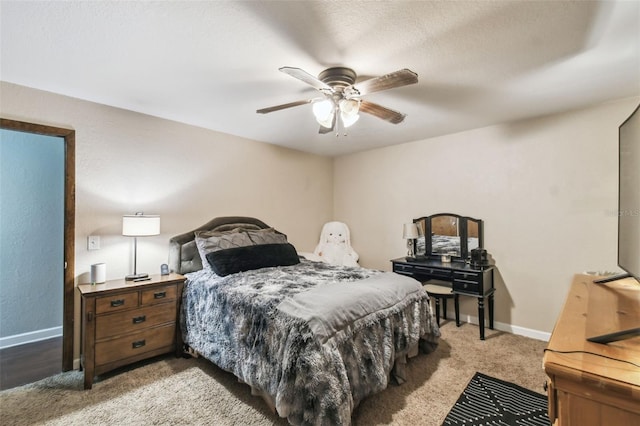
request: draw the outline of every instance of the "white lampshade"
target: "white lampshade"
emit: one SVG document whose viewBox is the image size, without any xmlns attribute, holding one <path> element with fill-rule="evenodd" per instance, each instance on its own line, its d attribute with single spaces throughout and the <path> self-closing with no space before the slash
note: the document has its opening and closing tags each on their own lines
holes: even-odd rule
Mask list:
<svg viewBox="0 0 640 426">
<path fill-rule="evenodd" d="M 326 128 L 333 128 L 334 115 L 333 111 L 326 119 L 322 120 L 316 118 L 317 122 L 322 126 Z"/>
<path fill-rule="evenodd" d="M 330 128 L 333 120 L 334 112 L 334 105 L 332 101 L 328 99 L 323 100 L 318 102 L 313 103 L 313 113 L 318 123 L 326 127 Z"/>
<path fill-rule="evenodd" d="M 134 215 L 124 215 L 122 225 L 122 236 L 132 236 L 136 237 L 141 236 L 151 236 L 160 234 L 160 216 L 156 215 L 149 215 L 138 214 Z"/>
<path fill-rule="evenodd" d="M 417 224 L 415 223 L 409 223 L 403 225 L 403 239 L 416 239 L 420 236 Z"/>
<path fill-rule="evenodd" d="M 341 117 L 344 127 L 347 128 L 351 126 L 356 122 L 357 122 L 359 118 L 359 114 L 351 115 L 347 115 L 341 112 Z"/>
<path fill-rule="evenodd" d="M 340 107 L 341 117 L 344 127 L 347 128 L 357 122 L 359 118 L 359 107 L 360 103 L 356 100 L 350 99 L 342 99 L 339 105 Z"/>
</svg>

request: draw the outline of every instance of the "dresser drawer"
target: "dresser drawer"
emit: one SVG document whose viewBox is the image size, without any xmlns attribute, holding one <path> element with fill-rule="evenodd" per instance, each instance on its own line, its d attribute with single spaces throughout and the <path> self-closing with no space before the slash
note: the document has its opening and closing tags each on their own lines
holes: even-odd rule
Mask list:
<svg viewBox="0 0 640 426">
<path fill-rule="evenodd" d="M 453 284 L 453 291 L 474 294 L 481 294 L 481 286 L 478 282 L 462 280 L 454 279 Z"/>
<path fill-rule="evenodd" d="M 167 301 L 176 299 L 177 294 L 176 285 L 171 285 L 163 287 L 158 287 L 151 289 L 142 291 L 142 305 L 147 305 L 166 302 Z"/>
<path fill-rule="evenodd" d="M 101 297 L 96 297 L 96 314 L 100 314 L 109 312 L 113 312 L 138 307 L 138 292 L 130 292 L 130 293 Z"/>
<path fill-rule="evenodd" d="M 166 323 L 175 322 L 176 318 L 176 308 L 175 303 L 165 303 L 136 309 L 127 311 L 114 313 L 109 315 L 103 315 L 96 317 L 96 340 L 124 334 Z"/>
<path fill-rule="evenodd" d="M 103 342 L 96 343 L 95 348 L 95 365 L 101 365 L 131 357 L 168 346 L 174 345 L 174 341 L 176 327 L 175 323 L 166 326 L 147 329 L 142 331 L 119 338 Z"/>
</svg>

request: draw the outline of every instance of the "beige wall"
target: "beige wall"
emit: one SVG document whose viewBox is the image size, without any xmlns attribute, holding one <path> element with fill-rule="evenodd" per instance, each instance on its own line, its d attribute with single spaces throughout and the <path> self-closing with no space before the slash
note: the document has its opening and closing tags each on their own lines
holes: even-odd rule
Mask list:
<svg viewBox="0 0 640 426">
<path fill-rule="evenodd" d="M 121 215 L 141 211 L 162 215 L 162 235 L 139 240 L 138 271 L 155 272 L 167 259 L 167 242 L 171 236 L 191 229 L 218 215 L 253 215 L 285 232 L 300 251 L 313 251 L 323 223 L 330 220 L 343 220 L 351 227 L 352 241 L 363 266 L 390 270 L 390 259 L 404 255 L 406 248 L 401 236 L 402 224 L 415 217 L 440 212 L 450 212 L 482 218 L 485 222 L 485 245 L 497 264 L 496 320 L 500 328 L 533 335 L 551 332 L 573 274 L 587 270 L 616 270 L 617 128 L 638 103 L 638 99 L 622 100 L 587 109 L 495 126 L 339 157 L 334 160 L 268 145 L 204 129 L 2 82 L 0 112 L 5 118 L 76 129 L 76 281 L 87 282 L 91 263 L 106 262 L 108 279 L 121 277 L 131 271 L 131 240 L 121 236 Z M 476 302 L 467 298 L 462 304 L 463 318 L 475 320 Z M 96 251 L 86 250 L 87 235 L 100 235 L 102 248 Z"/>
<path fill-rule="evenodd" d="M 351 228 L 353 246 L 360 253 L 362 266 L 390 270 L 389 260 L 406 254 L 405 242 L 402 238 L 402 224 L 413 218 L 440 212 L 451 212 L 483 219 L 485 223 L 485 245 L 498 267 L 495 319 L 503 329 L 541 337 L 551 332 L 574 273 L 589 270 L 619 271 L 617 264 L 617 128 L 638 104 L 639 99 L 627 99 L 587 109 L 469 131 L 336 158 L 334 166 L 334 219 L 347 222 Z M 477 305 L 472 298 L 463 298 L 462 316 L 477 318 Z"/>
<path fill-rule="evenodd" d="M 291 242 L 301 251 L 313 251 L 323 223 L 332 219 L 332 160 L 166 120 L 2 82 L 0 88 L 1 103 L 0 112 L 3 118 L 76 129 L 76 240 L 75 255 L 77 283 L 89 282 L 90 264 L 101 262 L 107 263 L 107 279 L 119 278 L 132 272 L 132 239 L 121 236 L 121 215 L 142 211 L 161 215 L 161 236 L 140 238 L 138 244 L 138 272 L 159 273 L 161 263 L 167 263 L 168 241 L 171 236 L 188 231 L 217 216 L 242 215 L 257 217 L 287 234 Z M 87 235 L 101 236 L 101 250 L 87 251 Z M 79 304 L 76 302 L 76 319 L 79 319 Z M 76 338 L 76 359 L 78 355 L 78 342 Z"/>
</svg>

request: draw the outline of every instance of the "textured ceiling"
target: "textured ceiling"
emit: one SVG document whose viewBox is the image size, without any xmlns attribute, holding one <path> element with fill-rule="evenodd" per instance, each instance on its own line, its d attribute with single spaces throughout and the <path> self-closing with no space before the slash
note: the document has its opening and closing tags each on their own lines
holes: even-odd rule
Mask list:
<svg viewBox="0 0 640 426">
<path fill-rule="evenodd" d="M 256 140 L 324 155 L 337 155 L 406 142 L 519 119 L 546 114 L 640 94 L 640 1 L 271 1 L 163 1 L 159 2 L 83 1 L 1 1 L 0 6 L 0 80 L 166 118 Z M 255 114 L 257 109 L 317 96 L 317 90 L 277 70 L 283 66 L 299 67 L 314 75 L 331 65 L 352 67 L 362 80 L 408 67 L 419 75 L 419 84 L 370 94 L 365 99 L 407 114 L 405 121 L 397 126 L 365 114 L 345 135 L 320 135 L 309 104 L 264 115 Z"/>
</svg>

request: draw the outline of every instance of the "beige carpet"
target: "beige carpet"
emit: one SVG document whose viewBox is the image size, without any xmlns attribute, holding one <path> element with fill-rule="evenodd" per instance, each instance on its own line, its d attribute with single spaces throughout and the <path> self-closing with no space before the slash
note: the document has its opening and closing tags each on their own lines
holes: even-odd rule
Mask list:
<svg viewBox="0 0 640 426">
<path fill-rule="evenodd" d="M 60 374 L 32 384 L 0 392 L 0 425 L 157 425 L 182 424 L 205 425 L 286 425 L 286 421 L 271 413 L 260 398 L 251 396 L 248 386 L 238 383 L 234 376 L 219 369 L 202 359 L 178 359 L 168 356 L 113 374 L 103 375 L 89 391 L 82 390 L 82 373 L 75 371 Z M 409 381 L 401 386 L 392 385 L 384 391 L 368 398 L 356 409 L 353 418 L 354 425 L 440 425 L 464 388 L 476 371 L 512 382 L 540 393 L 545 379 L 542 367 L 542 357 L 546 342 L 489 330 L 485 341 L 479 341 L 477 325 L 464 324 L 458 329 L 452 321 L 442 324 L 442 337 L 437 351 L 428 355 L 420 355 L 408 362 Z"/>
</svg>

